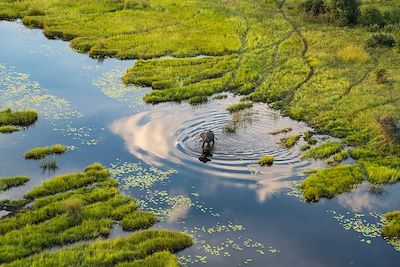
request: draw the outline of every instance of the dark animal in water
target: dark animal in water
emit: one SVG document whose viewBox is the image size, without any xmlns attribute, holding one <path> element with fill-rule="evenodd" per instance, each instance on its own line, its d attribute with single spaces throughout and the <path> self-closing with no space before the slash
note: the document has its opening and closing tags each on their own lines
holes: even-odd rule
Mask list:
<svg viewBox="0 0 400 267">
<path fill-rule="evenodd" d="M 215 138 L 214 133 L 210 130 L 206 130 L 208 131 L 204 131 L 200 134 L 200 138 L 201 138 L 203 142 L 202 146 L 204 149 L 204 146 L 207 142 L 207 146 L 210 146 L 211 142 L 213 147 L 215 143 Z"/>
</svg>

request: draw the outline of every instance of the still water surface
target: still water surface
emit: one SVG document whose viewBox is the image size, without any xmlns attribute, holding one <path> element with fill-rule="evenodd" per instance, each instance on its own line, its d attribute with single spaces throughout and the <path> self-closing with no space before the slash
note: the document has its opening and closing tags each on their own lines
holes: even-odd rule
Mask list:
<svg viewBox="0 0 400 267">
<path fill-rule="evenodd" d="M 126 69 L 135 62 L 110 59 L 98 61 L 70 50 L 66 42 L 45 39 L 40 30 L 27 29 L 18 22 L 0 22 L 0 108 L 36 108 L 41 117 L 33 127 L 14 134 L 0 136 L 0 176 L 27 175 L 32 178 L 25 186 L 0 193 L 0 199 L 20 197 L 30 188 L 51 177 L 55 173 L 43 173 L 39 167 L 40 162 L 24 160 L 22 154 L 30 148 L 60 143 L 70 146 L 72 151 L 58 157 L 59 168 L 55 174 L 79 171 L 92 162 L 100 162 L 111 169 L 126 194 L 130 194 L 146 202 L 142 207 L 156 212 L 163 220 L 156 226 L 186 231 L 194 236 L 197 242 L 194 246 L 180 253 L 181 261 L 193 266 L 396 266 L 400 259 L 400 253 L 379 236 L 379 214 L 399 208 L 400 199 L 399 186 L 388 186 L 382 195 L 371 195 L 366 184 L 353 193 L 315 204 L 304 203 L 292 186 L 304 177 L 303 171 L 323 164 L 301 160 L 299 145 L 292 149 L 281 148 L 277 143 L 283 135 L 270 135 L 274 131 L 286 127 L 294 128 L 291 134 L 309 131 L 308 125 L 287 119 L 265 105 L 256 104 L 249 115 L 250 119 L 235 134 L 225 135 L 222 130 L 224 125 L 232 119 L 225 107 L 238 99 L 232 96 L 222 100 L 213 100 L 205 105 L 193 107 L 185 103 L 169 103 L 152 106 L 144 104 L 140 98 L 151 89 L 124 86 L 120 79 Z M 198 160 L 202 155 L 201 143 L 198 136 L 203 129 L 211 129 L 217 134 L 216 146 L 208 163 Z M 256 163 L 261 155 L 274 155 L 276 161 L 272 167 L 259 168 Z M 112 237 L 126 234 L 117 226 L 112 232 Z M 134 173 L 143 174 L 141 179 Z M 319 136 L 320 141 L 327 137 Z"/>
</svg>

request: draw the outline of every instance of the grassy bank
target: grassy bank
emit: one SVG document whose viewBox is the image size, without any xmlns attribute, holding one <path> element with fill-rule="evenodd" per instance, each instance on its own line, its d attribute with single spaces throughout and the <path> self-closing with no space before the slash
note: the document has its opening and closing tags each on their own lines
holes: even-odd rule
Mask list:
<svg viewBox="0 0 400 267">
<path fill-rule="evenodd" d="M 9 189 L 9 188 L 19 186 L 24 184 L 29 181 L 29 178 L 25 176 L 18 176 L 14 177 L 6 177 L 0 178 L 0 191 L 3 191 Z"/>
<path fill-rule="evenodd" d="M 14 204 L 21 208 L 20 202 L 32 201 L 32 205 L 28 208 L 23 208 L 13 216 L 0 220 L 0 263 L 7 263 L 11 266 L 17 266 L 48 265 L 57 266 L 61 264 L 73 266 L 99 265 L 104 266 L 127 262 L 134 262 L 138 264 L 145 260 L 155 264 L 161 259 L 167 258 L 174 264 L 178 263 L 172 254 L 193 244 L 191 238 L 183 234 L 164 230 L 154 231 L 143 230 L 127 237 L 114 240 L 95 241 L 88 243 L 60 249 L 55 252 L 41 252 L 54 246 L 60 246 L 86 240 L 90 240 L 100 237 L 107 237 L 114 224 L 121 224 L 124 230 L 133 230 L 146 229 L 155 223 L 156 219 L 153 214 L 137 210 L 136 200 L 119 194 L 116 181 L 111 178 L 109 172 L 98 164 L 88 167 L 84 173 L 75 173 L 55 177 L 34 188 L 25 195 L 26 200 L 22 200 L 17 203 L 5 202 L 4 205 Z M 165 251 L 161 258 L 155 252 Z"/>
</svg>

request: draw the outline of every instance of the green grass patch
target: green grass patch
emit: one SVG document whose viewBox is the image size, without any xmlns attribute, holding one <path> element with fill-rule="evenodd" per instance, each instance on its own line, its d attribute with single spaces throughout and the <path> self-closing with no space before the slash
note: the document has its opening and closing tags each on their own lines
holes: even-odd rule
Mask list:
<svg viewBox="0 0 400 267">
<path fill-rule="evenodd" d="M 304 158 L 321 159 L 326 158 L 336 153 L 340 152 L 343 148 L 343 144 L 336 142 L 328 141 L 316 147 L 310 149 L 306 152 L 303 155 Z"/>
<path fill-rule="evenodd" d="M 337 166 L 324 170 L 319 170 L 314 174 L 306 178 L 301 184 L 301 188 L 305 199 L 310 202 L 316 202 L 323 198 L 332 198 L 339 194 L 351 191 L 355 186 L 363 181 L 364 177 L 360 168 L 356 165 L 352 166 L 348 165 L 341 166 Z"/>
<path fill-rule="evenodd" d="M 386 223 L 385 224 L 382 229 L 382 234 L 386 237 L 390 239 L 399 239 L 400 237 L 400 211 L 393 211 L 395 212 L 390 212 L 385 214 Z"/>
<path fill-rule="evenodd" d="M 274 161 L 274 157 L 270 155 L 266 155 L 266 156 L 261 157 L 258 162 L 260 166 L 270 166 L 272 165 Z"/>
<path fill-rule="evenodd" d="M 46 147 L 40 147 L 32 149 L 26 152 L 25 153 L 24 155 L 25 159 L 34 159 L 36 160 L 44 158 L 50 155 L 57 155 L 65 153 L 67 151 L 67 147 L 63 145 L 59 144 L 57 144 L 52 146 Z"/>
<path fill-rule="evenodd" d="M 230 113 L 233 113 L 241 111 L 253 107 L 253 103 L 250 101 L 244 101 L 246 102 L 241 102 L 234 104 L 232 104 L 227 107 L 227 111 Z"/>
<path fill-rule="evenodd" d="M 2 111 L 0 111 L 0 126 L 15 126 L 26 127 L 31 125 L 37 121 L 38 117 L 37 113 L 36 112 L 32 110 L 18 111 L 14 111 L 14 112 L 9 109 Z"/>
<path fill-rule="evenodd" d="M 197 105 L 205 103 L 209 100 L 208 99 L 206 96 L 194 96 L 190 98 L 189 99 L 189 104 L 193 105 Z"/>
<path fill-rule="evenodd" d="M 41 163 L 40 168 L 42 168 L 44 170 L 53 171 L 57 169 L 58 168 L 57 161 L 57 160 L 53 158 L 54 159 L 49 159 L 45 160 Z"/>
<path fill-rule="evenodd" d="M 15 177 L 6 177 L 0 178 L 0 191 L 3 191 L 13 187 L 19 186 L 24 184 L 29 181 L 29 178 L 25 176 L 17 176 Z"/>
<path fill-rule="evenodd" d="M 127 237 L 111 240 L 101 240 L 65 247 L 52 252 L 43 252 L 54 246 L 59 246 L 108 236 L 113 225 L 117 223 L 122 224 L 125 230 L 145 229 L 156 223 L 156 218 L 153 214 L 137 210 L 136 200 L 119 193 L 117 184 L 106 169 L 98 164 L 87 166 L 85 173 L 74 173 L 55 177 L 34 188 L 25 195 L 27 199 L 18 204 L 19 212 L 9 217 L 0 220 L 0 263 L 7 264 L 11 266 L 33 266 L 37 265 L 58 266 L 62 265 L 73 266 L 84 266 L 88 265 L 107 266 L 131 262 L 137 264 L 144 262 L 159 264 L 159 260 L 165 259 L 176 265 L 176 259 L 171 253 L 177 252 L 191 245 L 193 240 L 185 234 L 162 230 L 144 230 L 133 234 Z M 23 203 L 27 203 L 31 199 L 32 205 L 26 208 L 21 208 Z M 161 257 L 154 253 L 162 251 L 165 255 Z M 4 202 L 3 205 L 10 205 L 10 202 Z"/>
<path fill-rule="evenodd" d="M 293 129 L 291 127 L 287 127 L 285 128 L 279 129 L 275 131 L 270 132 L 270 134 L 274 135 L 283 134 L 281 133 L 286 134 L 292 131 Z"/>
<path fill-rule="evenodd" d="M 218 100 L 220 99 L 224 99 L 228 97 L 227 94 L 219 94 L 215 96 L 212 98 Z"/>
<path fill-rule="evenodd" d="M 0 133 L 13 133 L 19 131 L 20 129 L 19 127 L 11 125 L 7 125 L 3 126 L 0 126 Z"/>
<path fill-rule="evenodd" d="M 281 138 L 279 143 L 282 147 L 287 148 L 291 148 L 296 145 L 299 140 L 301 136 L 302 135 L 293 135 L 283 138 Z"/>
<path fill-rule="evenodd" d="M 230 122 L 226 124 L 223 128 L 223 132 L 227 134 L 231 134 L 236 133 L 237 128 L 238 128 L 237 124 L 234 123 L 234 122 Z"/>
</svg>

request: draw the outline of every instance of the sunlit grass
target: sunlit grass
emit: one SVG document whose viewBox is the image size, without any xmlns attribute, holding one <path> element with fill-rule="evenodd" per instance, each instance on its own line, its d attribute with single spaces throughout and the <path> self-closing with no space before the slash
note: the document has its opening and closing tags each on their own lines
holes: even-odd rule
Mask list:
<svg viewBox="0 0 400 267">
<path fill-rule="evenodd" d="M 0 126 L 19 126 L 24 127 L 29 126 L 36 122 L 38 118 L 38 116 L 36 112 L 31 110 L 19 111 L 11 111 L 10 109 L 6 109 L 8 110 L 0 111 Z"/>
<path fill-rule="evenodd" d="M 40 147 L 32 149 L 26 152 L 25 153 L 24 155 L 25 159 L 34 159 L 36 160 L 44 158 L 50 155 L 59 154 L 57 155 L 65 153 L 67 151 L 67 147 L 63 145 L 59 144 L 55 144 L 55 145 L 47 147 Z"/>
<path fill-rule="evenodd" d="M 19 186 L 24 184 L 29 181 L 29 178 L 25 176 L 18 176 L 14 177 L 4 177 L 0 178 L 0 191 L 3 191 L 9 189 L 9 188 Z"/>
<path fill-rule="evenodd" d="M 279 143 L 282 147 L 287 148 L 291 148 L 296 145 L 299 140 L 301 136 L 302 135 L 292 135 L 287 137 L 281 138 Z"/>
<path fill-rule="evenodd" d="M 267 156 L 264 156 L 260 158 L 258 163 L 260 164 L 258 165 L 265 166 L 270 166 L 272 165 L 274 161 L 274 157 L 270 155 L 265 155 Z"/>
<path fill-rule="evenodd" d="M 11 133 L 19 131 L 20 129 L 19 127 L 10 125 L 6 125 L 4 126 L 0 126 L 0 133 Z"/>
</svg>

